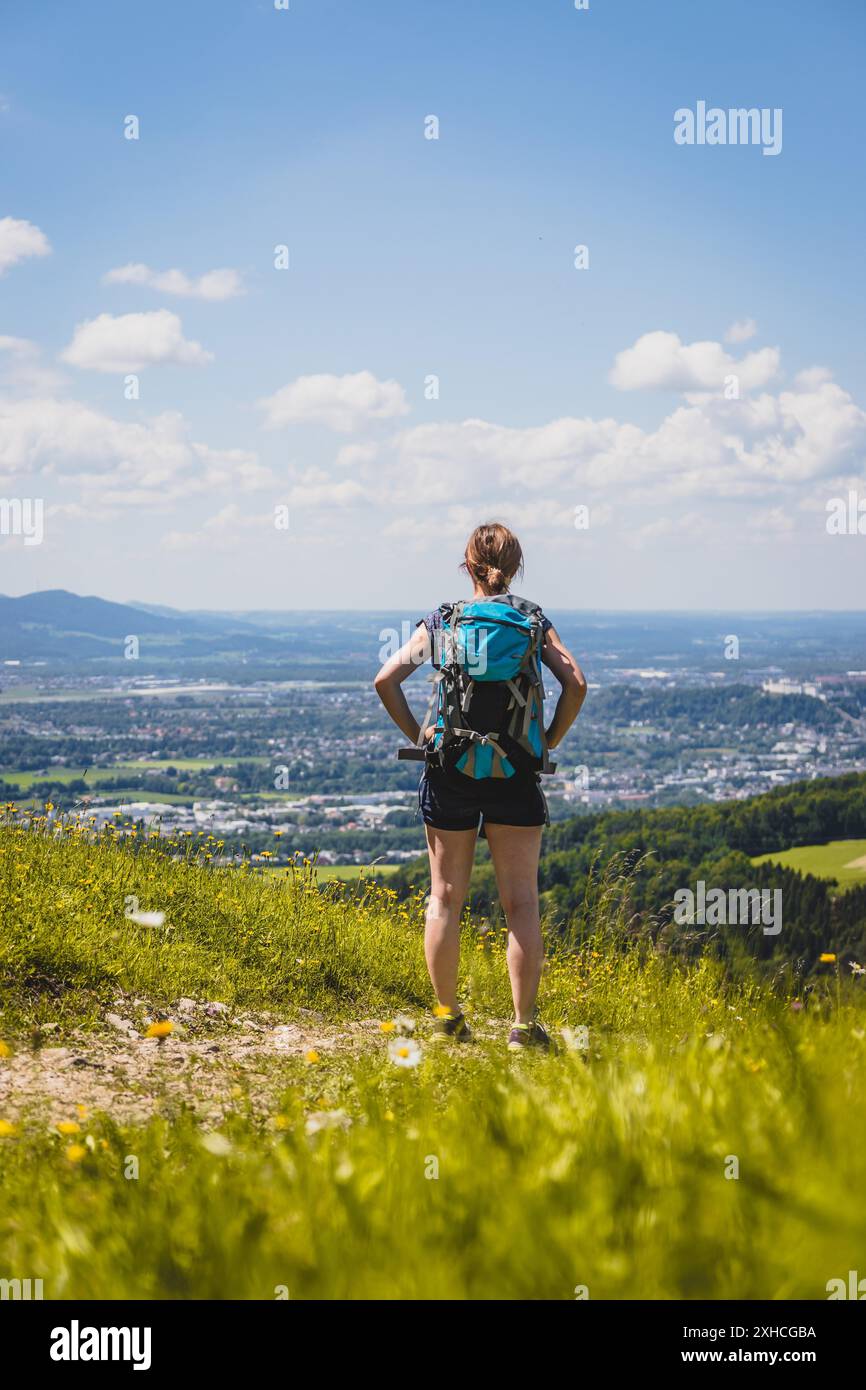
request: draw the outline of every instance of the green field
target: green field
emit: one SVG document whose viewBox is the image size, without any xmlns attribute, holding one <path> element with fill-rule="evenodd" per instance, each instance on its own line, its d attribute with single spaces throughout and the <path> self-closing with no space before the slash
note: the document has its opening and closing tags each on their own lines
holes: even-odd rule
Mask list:
<svg viewBox="0 0 866 1390">
<path fill-rule="evenodd" d="M 822 844 L 798 847 L 793 849 L 765 854 L 754 858 L 752 862 L 756 864 L 770 862 L 819 878 L 838 880 L 840 891 L 859 886 L 866 886 L 866 840 L 837 840 Z M 864 860 L 860 867 L 849 867 L 853 861 Z"/>
<path fill-rule="evenodd" d="M 316 876 L 319 882 L 331 881 L 356 882 L 363 876 L 368 877 L 372 875 L 386 877 L 397 871 L 398 865 L 377 864 L 370 866 L 317 864 L 315 868 Z M 278 875 L 286 878 L 292 876 L 285 866 L 264 867 L 263 873 L 270 875 Z"/>
<path fill-rule="evenodd" d="M 366 876 L 373 875 L 381 877 L 386 877 L 396 872 L 398 865 L 376 864 L 367 866 L 347 865 L 317 865 L 317 873 L 320 880 L 336 880 L 352 882 L 358 879 L 362 874 Z"/>
<path fill-rule="evenodd" d="M 161 772 L 170 767 L 183 771 L 207 770 L 215 767 L 232 768 L 244 763 L 266 765 L 270 761 L 265 757 L 252 756 L 247 758 L 227 757 L 223 759 L 201 758 L 157 759 L 146 761 L 124 761 L 109 767 L 91 767 L 87 770 L 86 783 L 93 784 L 116 779 L 119 775 L 128 773 L 145 774 L 149 772 Z M 2 780 L 16 784 L 26 791 L 34 782 L 49 781 L 67 783 L 81 779 L 85 771 L 84 767 L 49 766 L 42 770 L 36 771 L 15 769 L 2 771 Z"/>
</svg>

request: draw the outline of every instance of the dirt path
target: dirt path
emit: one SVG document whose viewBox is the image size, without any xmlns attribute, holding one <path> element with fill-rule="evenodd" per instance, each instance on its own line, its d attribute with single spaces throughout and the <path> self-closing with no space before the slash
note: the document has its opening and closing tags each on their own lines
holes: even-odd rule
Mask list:
<svg viewBox="0 0 866 1390">
<path fill-rule="evenodd" d="M 138 1000 L 135 1008 L 119 1012 L 126 1001 L 119 1001 L 105 1016 L 105 1030 L 74 1033 L 53 1046 L 50 1031 L 38 1049 L 20 1047 L 0 1063 L 0 1118 L 15 1121 L 25 1116 L 50 1124 L 78 1118 L 77 1106 L 108 1113 L 121 1124 L 142 1121 L 158 1110 L 167 1114 L 185 1104 L 207 1121 L 217 1121 L 232 1101 L 232 1087 L 249 1093 L 254 1108 L 263 1112 L 271 1111 L 287 1081 L 287 1058 L 303 1059 L 310 1052 L 326 1055 L 383 1048 L 384 1040 L 376 1018 L 335 1026 L 314 1011 L 302 1010 L 296 1023 L 278 1022 L 273 1014 L 231 1013 L 224 1006 L 183 999 L 172 1015 L 176 1030 L 163 1040 L 144 1036 L 147 1026 L 146 1001 Z"/>
</svg>

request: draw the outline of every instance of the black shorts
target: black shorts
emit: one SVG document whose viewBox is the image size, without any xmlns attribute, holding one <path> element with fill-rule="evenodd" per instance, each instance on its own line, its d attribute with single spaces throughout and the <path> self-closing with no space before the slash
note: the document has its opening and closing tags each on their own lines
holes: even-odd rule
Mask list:
<svg viewBox="0 0 866 1390">
<path fill-rule="evenodd" d="M 419 806 L 425 823 L 435 828 L 449 830 L 479 829 L 483 837 L 485 823 L 532 827 L 548 824 L 546 801 L 536 775 L 518 772 L 508 779 L 473 779 L 457 771 L 428 765 L 419 786 Z"/>
</svg>

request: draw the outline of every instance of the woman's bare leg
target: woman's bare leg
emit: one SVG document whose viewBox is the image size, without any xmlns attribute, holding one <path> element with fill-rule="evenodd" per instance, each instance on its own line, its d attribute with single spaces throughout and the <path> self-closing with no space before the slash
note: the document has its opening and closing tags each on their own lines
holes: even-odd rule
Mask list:
<svg viewBox="0 0 866 1390">
<path fill-rule="evenodd" d="M 499 895 L 509 931 L 507 960 L 517 1023 L 526 1024 L 533 1020 L 543 961 L 543 941 L 540 927 L 538 893 L 538 864 L 543 826 L 527 827 L 485 823 L 486 834 L 494 867 Z"/>
<path fill-rule="evenodd" d="M 476 830 L 442 830 L 425 825 L 431 876 L 431 890 L 426 914 L 425 953 L 430 978 L 439 1004 L 453 1013 L 459 1012 L 457 997 L 457 982 L 459 961 L 459 927 L 472 869 L 477 834 Z"/>
</svg>

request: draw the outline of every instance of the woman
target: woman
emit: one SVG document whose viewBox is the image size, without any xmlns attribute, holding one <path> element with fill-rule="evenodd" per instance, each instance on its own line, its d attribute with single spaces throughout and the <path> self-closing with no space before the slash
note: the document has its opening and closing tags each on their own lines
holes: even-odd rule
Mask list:
<svg viewBox="0 0 866 1390">
<path fill-rule="evenodd" d="M 452 766 L 436 766 L 429 754 L 419 796 L 425 826 L 431 874 L 431 890 L 426 914 L 425 949 L 428 970 L 438 1003 L 433 1037 L 463 1042 L 472 1038 L 458 1001 L 459 925 L 469 883 L 479 831 L 487 839 L 508 931 L 507 960 L 516 1017 L 507 1042 L 510 1049 L 550 1048 L 550 1038 L 534 1015 L 543 959 L 538 899 L 538 867 L 542 830 L 547 820 L 545 803 L 536 773 L 518 770 L 506 777 L 471 777 Z M 523 572 L 523 554 L 516 536 L 502 524 L 479 525 L 469 538 L 461 567 L 473 585 L 472 601 L 523 602 L 510 595 L 511 582 Z M 391 718 L 413 743 L 430 746 L 438 731 L 435 722 L 423 734 L 403 694 L 402 682 L 434 653 L 443 622 L 442 610 L 436 610 L 419 623 L 413 637 L 381 668 L 374 686 Z M 543 639 L 540 658 L 560 684 L 561 692 L 545 739 L 550 750 L 559 744 L 581 709 L 587 689 L 583 673 L 548 619 L 541 616 Z"/>
</svg>

